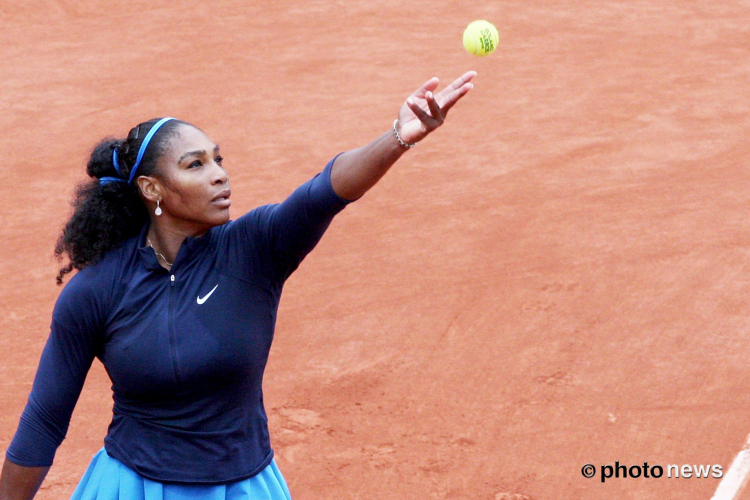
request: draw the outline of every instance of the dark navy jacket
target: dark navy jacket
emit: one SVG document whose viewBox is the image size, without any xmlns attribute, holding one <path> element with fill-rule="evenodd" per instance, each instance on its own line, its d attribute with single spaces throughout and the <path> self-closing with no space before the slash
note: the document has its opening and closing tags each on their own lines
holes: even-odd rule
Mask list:
<svg viewBox="0 0 750 500">
<path fill-rule="evenodd" d="M 321 238 L 333 218 L 349 202 L 335 194 L 329 178 L 333 161 L 280 204 L 258 207 L 235 221 L 211 229 L 201 238 L 189 238 L 182 244 L 170 272 L 160 266 L 152 249 L 144 245 L 148 227 L 94 264 L 77 273 L 64 288 L 55 304 L 50 334 L 17 432 L 7 452 L 7 459 L 22 466 L 49 466 L 67 431 L 69 420 L 94 357 L 100 358 L 112 381 L 114 408 L 105 443 L 107 453 L 144 476 L 158 481 L 215 484 L 248 478 L 260 472 L 273 459 L 263 401 L 262 378 L 274 332 L 277 310 L 284 282 Z"/>
</svg>

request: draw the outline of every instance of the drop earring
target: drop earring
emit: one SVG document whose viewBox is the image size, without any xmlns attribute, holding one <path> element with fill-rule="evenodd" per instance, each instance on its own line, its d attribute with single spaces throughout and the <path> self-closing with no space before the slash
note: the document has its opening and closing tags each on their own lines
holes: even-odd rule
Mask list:
<svg viewBox="0 0 750 500">
<path fill-rule="evenodd" d="M 160 207 L 160 200 L 157 200 L 157 206 L 155 210 L 155 214 L 156 216 L 160 216 L 162 214 L 162 210 Z"/>
</svg>

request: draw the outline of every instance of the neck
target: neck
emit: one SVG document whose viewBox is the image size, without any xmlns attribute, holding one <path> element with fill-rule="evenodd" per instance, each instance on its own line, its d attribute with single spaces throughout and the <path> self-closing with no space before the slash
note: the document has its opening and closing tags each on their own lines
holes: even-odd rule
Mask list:
<svg viewBox="0 0 750 500">
<path fill-rule="evenodd" d="M 147 237 L 156 252 L 162 255 L 164 259 L 158 259 L 161 264 L 173 263 L 182 244 L 187 237 L 199 237 L 206 233 L 205 229 L 202 232 L 179 227 L 167 223 L 167 221 L 157 221 L 152 218 Z M 167 262 L 162 262 L 165 258 Z"/>
</svg>

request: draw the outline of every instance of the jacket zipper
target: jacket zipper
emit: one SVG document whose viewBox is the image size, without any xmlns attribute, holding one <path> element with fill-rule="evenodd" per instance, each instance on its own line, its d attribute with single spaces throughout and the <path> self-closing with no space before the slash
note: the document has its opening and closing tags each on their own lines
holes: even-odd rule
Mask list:
<svg viewBox="0 0 750 500">
<path fill-rule="evenodd" d="M 172 354 L 172 361 L 174 374 L 177 384 L 181 386 L 182 382 L 178 366 L 178 356 L 176 344 L 175 317 L 174 311 L 175 279 L 176 279 L 174 274 L 170 274 L 169 299 L 168 321 L 169 337 Z"/>
</svg>

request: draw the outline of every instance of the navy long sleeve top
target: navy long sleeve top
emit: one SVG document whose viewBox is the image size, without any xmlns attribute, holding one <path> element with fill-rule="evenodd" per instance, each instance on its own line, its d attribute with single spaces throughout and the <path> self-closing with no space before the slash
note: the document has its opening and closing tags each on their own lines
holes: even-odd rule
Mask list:
<svg viewBox="0 0 750 500">
<path fill-rule="evenodd" d="M 51 328 L 27 404 L 6 457 L 21 466 L 51 466 L 56 450 L 67 433 L 70 418 L 94 358 L 100 358 L 111 380 L 114 400 L 113 417 L 104 442 L 107 453 L 147 478 L 163 482 L 218 484 L 245 479 L 258 473 L 273 459 L 263 402 L 262 379 L 274 333 L 276 317 L 283 284 L 320 239 L 334 216 L 349 202 L 336 195 L 329 178 L 335 157 L 322 172 L 298 188 L 282 203 L 259 207 L 234 221 L 213 228 L 201 237 L 185 239 L 169 272 L 159 265 L 152 248 L 145 246 L 148 227 L 72 277 L 59 296 L 54 309 Z"/>
</svg>

